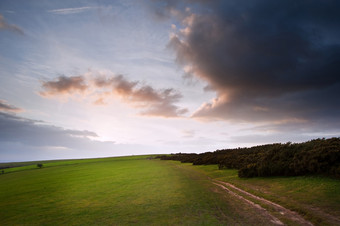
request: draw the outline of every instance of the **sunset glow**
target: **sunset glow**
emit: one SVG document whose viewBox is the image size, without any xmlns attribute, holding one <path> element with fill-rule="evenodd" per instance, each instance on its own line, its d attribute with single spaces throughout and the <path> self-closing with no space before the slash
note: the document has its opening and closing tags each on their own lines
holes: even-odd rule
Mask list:
<svg viewBox="0 0 340 226">
<path fill-rule="evenodd" d="M 134 0 L 108 1 L 34 1 L 1 0 L 0 8 L 0 162 L 47 159 L 81 158 L 179 152 L 198 153 L 219 149 L 250 146 L 271 143 L 301 142 L 316 138 L 340 137 L 340 44 L 339 39 L 340 3 L 333 1 L 318 2 L 314 1 L 168 1 Z"/>
</svg>

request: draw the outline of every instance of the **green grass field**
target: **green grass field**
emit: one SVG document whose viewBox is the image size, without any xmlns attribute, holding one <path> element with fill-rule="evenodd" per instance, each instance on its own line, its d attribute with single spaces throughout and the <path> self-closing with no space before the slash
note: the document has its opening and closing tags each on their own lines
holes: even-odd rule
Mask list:
<svg viewBox="0 0 340 226">
<path fill-rule="evenodd" d="M 148 160 L 146 156 L 126 157 L 74 160 L 45 161 L 42 169 L 37 168 L 36 162 L 26 163 L 17 163 L 11 166 L 23 165 L 24 166 L 5 169 L 5 174 L 0 175 L 0 225 L 133 225 L 240 225 L 268 225 L 268 220 L 255 209 L 236 198 L 221 190 L 211 182 L 211 178 L 231 183 L 249 192 L 280 204 L 299 213 L 312 222 L 319 225 L 332 225 L 328 215 L 340 216 L 340 180 L 322 177 L 288 177 L 254 178 L 243 179 L 237 178 L 237 170 L 218 170 L 216 165 L 200 166 L 194 166 L 173 161 Z"/>
<path fill-rule="evenodd" d="M 266 220 L 256 216 L 254 210 L 232 199 L 215 192 L 216 188 L 203 173 L 174 161 L 147 160 L 145 156 L 136 156 L 134 157 L 110 158 L 86 160 L 56 161 L 45 163 L 43 168 L 39 169 L 34 165 L 7 169 L 5 174 L 0 175 L 0 225 L 129 225 L 133 224 L 142 225 L 190 225 L 263 224 Z"/>
<path fill-rule="evenodd" d="M 340 216 L 340 180 L 327 177 L 317 176 L 282 177 L 267 177 L 245 178 L 239 178 L 236 170 L 218 170 L 217 165 L 193 166 L 190 164 L 185 164 L 189 167 L 192 167 L 212 178 L 231 183 L 242 189 L 258 196 L 263 197 L 301 214 L 306 219 L 317 225 L 334 225 L 329 214 L 333 216 Z"/>
</svg>

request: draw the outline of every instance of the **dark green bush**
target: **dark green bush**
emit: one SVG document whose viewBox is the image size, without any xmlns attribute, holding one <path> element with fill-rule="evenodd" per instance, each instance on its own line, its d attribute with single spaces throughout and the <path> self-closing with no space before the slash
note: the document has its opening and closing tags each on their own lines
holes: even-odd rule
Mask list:
<svg viewBox="0 0 340 226">
<path fill-rule="evenodd" d="M 200 154 L 186 154 L 182 153 L 165 156 L 160 156 L 160 159 L 167 160 L 177 160 L 183 162 L 189 162 L 197 165 L 218 164 L 219 169 L 239 169 L 239 177 L 273 176 L 290 176 L 305 175 L 320 174 L 334 176 L 340 178 L 340 138 L 331 138 L 329 139 L 318 139 L 296 144 L 289 143 L 283 144 L 278 143 L 256 146 L 249 148 L 242 148 L 218 150 L 214 152 L 208 152 Z"/>
</svg>

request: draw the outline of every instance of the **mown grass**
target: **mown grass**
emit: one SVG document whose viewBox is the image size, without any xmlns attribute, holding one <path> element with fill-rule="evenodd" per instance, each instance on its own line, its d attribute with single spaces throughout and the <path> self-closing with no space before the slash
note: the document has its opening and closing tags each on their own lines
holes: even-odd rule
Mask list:
<svg viewBox="0 0 340 226">
<path fill-rule="evenodd" d="M 216 189 L 203 173 L 188 167 L 182 167 L 180 163 L 170 161 L 148 160 L 144 157 L 137 157 L 112 158 L 89 160 L 58 161 L 44 164 L 44 168 L 18 169 L 0 176 L 0 225 L 7 225 L 129 225 L 133 224 L 142 225 L 206 225 L 263 224 L 264 220 L 257 216 L 253 209 L 248 209 L 234 200 L 211 191 Z"/>
<path fill-rule="evenodd" d="M 287 177 L 267 177 L 245 178 L 239 178 L 237 174 L 237 170 L 225 169 L 227 170 L 218 170 L 217 165 L 193 166 L 187 165 L 203 172 L 209 177 L 234 184 L 242 189 L 280 204 L 288 208 L 298 212 L 303 215 L 309 220 L 316 224 L 332 224 L 330 217 L 326 214 L 330 214 L 334 216 L 340 216 L 340 180 L 321 176 L 309 176 Z"/>
</svg>

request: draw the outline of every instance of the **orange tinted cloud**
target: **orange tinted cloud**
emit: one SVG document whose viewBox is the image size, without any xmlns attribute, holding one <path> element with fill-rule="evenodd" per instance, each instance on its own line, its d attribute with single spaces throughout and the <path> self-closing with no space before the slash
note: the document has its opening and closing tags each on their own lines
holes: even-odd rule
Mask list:
<svg viewBox="0 0 340 226">
<path fill-rule="evenodd" d="M 23 35 L 24 33 L 21 28 L 20 28 L 17 26 L 12 24 L 8 24 L 2 15 L 0 13 L 0 29 L 8 30 L 19 34 Z"/>
<path fill-rule="evenodd" d="M 0 98 L 0 111 L 7 112 L 19 112 L 23 111 L 23 109 L 16 107 L 12 105 L 8 104 L 7 103 L 5 100 L 1 100 Z"/>
<path fill-rule="evenodd" d="M 182 95 L 173 89 L 156 89 L 149 85 L 145 85 L 138 81 L 130 81 L 122 75 L 114 75 L 108 76 L 102 75 L 98 76 L 92 75 L 87 77 L 83 76 L 75 76 L 71 77 L 61 76 L 53 81 L 44 81 L 42 87 L 45 90 L 39 93 L 43 96 L 54 96 L 68 94 L 72 94 L 77 92 L 84 93 L 86 95 L 96 94 L 97 98 L 94 102 L 94 104 L 99 105 L 105 104 L 105 98 L 109 96 L 119 97 L 124 102 L 135 108 L 142 109 L 140 113 L 142 115 L 148 116 L 171 117 L 178 117 L 186 113 L 188 109 L 183 109 L 176 105 L 182 97 Z"/>
<path fill-rule="evenodd" d="M 42 84 L 44 91 L 39 93 L 43 96 L 51 96 L 61 94 L 70 94 L 76 92 L 81 92 L 85 91 L 88 87 L 86 84 L 85 78 L 82 76 L 73 76 L 69 77 L 63 76 L 59 76 L 56 80 L 52 81 L 44 81 Z"/>
<path fill-rule="evenodd" d="M 118 76 L 105 77 L 101 76 L 93 79 L 93 84 L 99 88 L 108 88 L 112 89 L 111 95 L 115 95 L 120 97 L 123 101 L 135 107 L 145 109 L 140 113 L 143 115 L 150 116 L 173 117 L 177 117 L 187 112 L 187 109 L 181 109 L 175 105 L 182 97 L 182 95 L 172 89 L 157 90 L 149 85 L 138 85 L 141 83 L 138 81 L 129 81 L 122 75 L 116 75 Z"/>
</svg>

